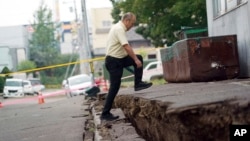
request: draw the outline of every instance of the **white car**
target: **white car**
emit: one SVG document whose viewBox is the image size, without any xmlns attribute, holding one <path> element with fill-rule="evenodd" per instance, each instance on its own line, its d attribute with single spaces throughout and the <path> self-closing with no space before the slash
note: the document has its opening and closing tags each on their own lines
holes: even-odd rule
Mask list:
<svg viewBox="0 0 250 141">
<path fill-rule="evenodd" d="M 37 94 L 45 89 L 45 86 L 41 83 L 40 79 L 34 78 L 28 80 L 30 81 L 33 88 L 35 94 Z"/>
<path fill-rule="evenodd" d="M 29 80 L 23 80 L 23 86 L 24 92 L 25 94 L 29 94 L 34 95 L 35 93 L 35 92 L 31 83 Z"/>
<path fill-rule="evenodd" d="M 77 75 L 69 77 L 66 81 L 66 83 L 64 87 L 66 91 L 67 96 L 71 96 L 70 97 L 78 95 L 82 95 L 86 94 L 85 91 L 91 87 L 92 87 L 92 80 L 91 76 L 90 76 L 86 74 L 79 74 L 81 75 Z"/>
<path fill-rule="evenodd" d="M 153 61 L 155 62 L 151 62 L 148 64 L 147 65 L 143 70 L 143 75 L 142 80 L 145 81 L 150 81 L 155 78 L 162 78 L 163 76 L 163 71 L 162 62 L 160 61 Z"/>
<path fill-rule="evenodd" d="M 4 92 L 3 96 L 4 98 L 13 97 L 24 97 L 25 95 L 24 91 L 24 87 L 23 80 L 21 79 L 16 79 L 10 78 L 12 79 L 6 79 L 4 87 Z"/>
</svg>

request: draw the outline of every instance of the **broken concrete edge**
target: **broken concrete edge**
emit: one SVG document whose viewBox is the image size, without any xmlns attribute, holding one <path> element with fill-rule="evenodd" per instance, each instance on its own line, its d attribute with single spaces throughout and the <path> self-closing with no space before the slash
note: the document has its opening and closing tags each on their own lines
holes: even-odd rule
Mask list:
<svg viewBox="0 0 250 141">
<path fill-rule="evenodd" d="M 125 116 L 123 112 L 120 108 L 112 109 L 111 112 L 116 115 L 119 115 L 119 119 L 114 121 L 101 121 L 100 116 L 101 110 L 103 106 L 103 98 L 103 94 L 101 94 L 101 96 L 96 98 L 92 98 L 88 100 L 88 109 L 91 119 L 91 121 L 89 120 L 88 122 L 93 122 L 94 129 L 90 130 L 94 132 L 93 135 L 92 140 L 95 141 L 107 141 L 120 139 L 123 140 L 124 138 L 128 138 L 133 140 L 142 141 L 146 141 L 140 137 L 137 133 L 135 128 L 133 127 L 131 123 L 127 121 Z M 91 139 L 89 138 L 85 139 L 87 140 L 83 139 L 84 141 L 88 141 Z M 85 123 L 85 126 L 89 125 L 91 123 Z M 86 134 L 90 132 L 91 131 L 86 131 Z"/>
<path fill-rule="evenodd" d="M 101 141 L 102 137 L 100 134 L 99 130 L 98 129 L 98 125 L 99 127 L 101 123 L 100 116 L 99 115 L 95 109 L 94 102 L 92 102 L 90 106 L 92 113 L 93 118 L 95 126 L 95 128 L 94 141 Z"/>
<path fill-rule="evenodd" d="M 86 119 L 84 123 L 83 139 L 83 141 L 93 141 L 93 139 L 95 136 L 95 127 L 93 119 L 92 111 L 90 110 L 92 110 L 91 107 L 92 101 L 94 101 L 97 99 L 93 99 L 95 98 L 85 96 L 84 99 L 85 97 L 86 102 L 85 102 L 82 104 L 87 106 L 84 110 L 89 113 L 87 115 L 89 116 L 86 116 Z"/>
</svg>

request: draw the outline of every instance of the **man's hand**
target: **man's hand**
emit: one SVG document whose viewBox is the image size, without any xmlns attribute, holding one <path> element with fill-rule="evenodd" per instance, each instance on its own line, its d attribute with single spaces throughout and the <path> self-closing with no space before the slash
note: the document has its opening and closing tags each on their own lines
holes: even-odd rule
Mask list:
<svg viewBox="0 0 250 141">
<path fill-rule="evenodd" d="M 140 60 L 138 59 L 137 58 L 135 62 L 137 66 L 137 68 L 143 67 L 142 66 L 142 64 Z"/>
<path fill-rule="evenodd" d="M 142 67 L 142 63 L 137 57 L 129 44 L 127 44 L 123 45 L 124 48 L 128 54 L 135 62 L 137 66 L 137 68 L 138 68 Z"/>
</svg>

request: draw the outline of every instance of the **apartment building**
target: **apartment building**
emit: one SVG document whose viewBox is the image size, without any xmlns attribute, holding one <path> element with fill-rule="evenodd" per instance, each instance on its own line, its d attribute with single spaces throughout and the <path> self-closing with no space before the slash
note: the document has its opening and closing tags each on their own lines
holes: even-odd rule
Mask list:
<svg viewBox="0 0 250 141">
<path fill-rule="evenodd" d="M 91 10 L 92 36 L 93 47 L 95 55 L 99 56 L 103 56 L 105 54 L 106 48 L 107 37 L 110 29 L 114 23 L 113 24 L 113 19 L 111 15 L 112 9 L 113 8 L 95 8 Z M 136 27 L 132 27 L 128 32 L 126 32 L 129 43 L 136 51 L 136 52 L 140 52 L 142 50 L 149 54 L 149 58 L 151 56 L 152 50 L 156 50 L 151 46 L 151 42 L 149 40 L 145 40 L 142 36 L 136 33 Z M 150 51 L 148 50 L 151 49 Z"/>
</svg>

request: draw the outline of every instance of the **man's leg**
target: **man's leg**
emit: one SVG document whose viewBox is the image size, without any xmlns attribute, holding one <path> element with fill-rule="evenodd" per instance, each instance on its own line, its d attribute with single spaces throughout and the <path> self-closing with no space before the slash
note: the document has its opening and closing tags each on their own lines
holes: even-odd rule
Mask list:
<svg viewBox="0 0 250 141">
<path fill-rule="evenodd" d="M 126 56 L 128 57 L 124 58 L 123 63 L 124 63 L 124 67 L 127 67 L 133 65 L 134 67 L 134 85 L 135 91 L 137 91 L 148 88 L 152 86 L 152 83 L 142 82 L 143 68 L 144 67 L 137 68 L 137 66 L 134 61 L 130 56 Z M 136 55 L 137 57 L 142 63 L 143 65 L 143 59 L 141 55 Z"/>
<path fill-rule="evenodd" d="M 137 68 L 137 67 L 133 59 L 129 56 L 128 55 L 125 59 L 124 57 L 123 64 L 124 62 L 124 67 L 133 66 L 134 68 L 134 77 L 135 75 L 134 80 L 134 85 L 135 85 L 141 82 L 143 73 L 143 67 Z M 143 65 L 143 59 L 141 55 L 136 55 L 137 57 L 142 63 Z"/>
<path fill-rule="evenodd" d="M 121 83 L 121 79 L 123 71 L 122 63 L 118 59 L 111 57 L 107 57 L 105 61 L 105 65 L 109 73 L 110 81 L 110 86 L 108 94 L 106 98 L 106 99 L 103 111 L 101 117 L 101 118 L 105 119 L 106 117 L 104 116 L 108 116 L 107 119 L 108 121 L 110 117 L 110 111 L 112 107 L 113 102 L 119 90 Z M 115 117 L 111 117 L 110 121 L 112 118 L 116 118 Z"/>
</svg>

